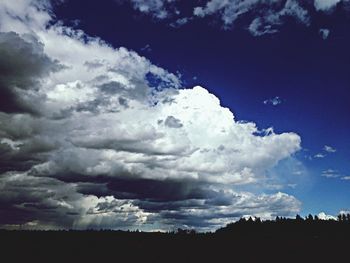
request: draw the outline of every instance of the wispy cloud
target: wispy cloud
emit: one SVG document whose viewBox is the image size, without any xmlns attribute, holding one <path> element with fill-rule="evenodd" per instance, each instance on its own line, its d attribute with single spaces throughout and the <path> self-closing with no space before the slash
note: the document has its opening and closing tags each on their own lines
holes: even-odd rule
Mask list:
<svg viewBox="0 0 350 263">
<path fill-rule="evenodd" d="M 249 30 L 253 35 L 258 36 L 277 32 L 280 25 L 283 24 L 283 20 L 287 17 L 291 17 L 295 19 L 299 22 L 307 25 L 310 23 L 309 12 L 301 5 L 299 1 L 293 0 L 282 1 L 242 0 L 230 0 L 226 1 L 218 0 L 209 0 L 205 6 L 199 6 L 194 9 L 194 15 L 198 17 L 203 17 L 211 15 L 216 15 L 220 16 L 225 28 L 232 27 L 235 23 L 238 20 L 243 16 L 253 15 L 253 18 L 248 26 Z"/>
<path fill-rule="evenodd" d="M 323 149 L 325 149 L 323 150 L 329 153 L 335 153 L 337 150 L 334 148 L 330 146 L 326 145 L 325 145 Z"/>
<path fill-rule="evenodd" d="M 319 31 L 320 34 L 323 39 L 325 40 L 329 37 L 330 33 L 330 30 L 325 28 L 321 28 Z"/>
<path fill-rule="evenodd" d="M 147 44 L 139 50 L 142 50 L 140 51 L 151 52 L 152 50 L 152 49 L 150 45 L 151 44 Z"/>
<path fill-rule="evenodd" d="M 314 158 L 324 158 L 326 157 L 328 153 L 335 153 L 337 150 L 334 148 L 330 146 L 326 145 L 325 145 L 322 150 L 323 150 L 323 152 L 318 153 L 314 155 Z"/>
<path fill-rule="evenodd" d="M 276 96 L 276 97 L 264 100 L 263 103 L 266 105 L 270 104 L 268 105 L 276 106 L 282 103 L 282 101 L 280 97 L 278 96 Z"/>
<path fill-rule="evenodd" d="M 314 158 L 322 158 L 326 157 L 326 155 L 321 153 L 317 153 L 319 154 L 314 155 Z"/>
<path fill-rule="evenodd" d="M 133 0 L 125 1 L 117 0 L 130 3 L 135 10 L 144 14 L 151 16 L 157 20 L 167 23 L 172 27 L 179 27 L 195 19 L 202 19 L 208 17 L 221 20 L 222 26 L 225 29 L 233 28 L 239 24 L 248 30 L 254 36 L 260 36 L 279 32 L 286 21 L 291 19 L 307 27 L 311 24 L 313 18 L 312 15 L 315 10 L 327 15 L 332 13 L 339 2 L 349 2 L 349 0 L 316 0 L 312 1 L 294 0 L 288 0 L 284 1 L 280 0 L 212 0 L 198 1 L 199 4 L 190 3 L 193 12 L 186 17 L 180 17 L 183 12 L 179 4 L 180 0 Z M 320 29 L 319 32 L 324 40 L 329 36 L 329 29 Z"/>
<path fill-rule="evenodd" d="M 321 175 L 322 176 L 328 178 L 337 178 L 341 177 L 341 173 L 340 175 L 339 172 L 337 170 L 329 169 L 324 171 L 323 171 Z"/>
<path fill-rule="evenodd" d="M 173 2 L 176 0 L 132 0 L 130 1 L 132 4 L 134 9 L 146 14 L 152 15 L 154 17 L 158 19 L 164 19 L 168 17 L 170 13 L 170 10 L 169 10 L 171 2 Z"/>
<path fill-rule="evenodd" d="M 175 21 L 171 23 L 170 22 L 170 26 L 176 28 L 182 26 L 186 24 L 194 18 L 190 17 L 182 17 L 184 18 L 179 18 Z"/>
</svg>

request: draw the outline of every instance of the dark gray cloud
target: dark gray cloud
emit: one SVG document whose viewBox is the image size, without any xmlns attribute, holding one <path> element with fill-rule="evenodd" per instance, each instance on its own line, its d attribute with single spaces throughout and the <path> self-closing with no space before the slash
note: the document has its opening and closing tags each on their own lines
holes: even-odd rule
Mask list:
<svg viewBox="0 0 350 263">
<path fill-rule="evenodd" d="M 11 32 L 6 33 L 0 33 L 0 107 L 0 111 L 11 113 L 18 112 L 32 112 L 33 110 L 30 104 L 17 94 L 30 90 L 38 90 L 39 79 L 53 71 L 57 71 L 60 67 L 57 62 L 50 59 L 43 51 L 43 46 L 37 39 L 30 35 L 19 36 L 17 33 Z M 36 99 L 39 101 L 39 99 L 29 93 L 27 96 L 32 96 L 31 102 Z"/>
<path fill-rule="evenodd" d="M 75 197 L 71 186 L 60 182 L 51 178 L 36 178 L 20 173 L 8 173 L 2 175 L 0 179 L 0 185 L 1 191 L 0 202 L 1 224 L 24 224 L 31 221 L 39 219 L 45 222 L 55 221 L 59 225 L 66 226 L 72 225 L 69 219 L 63 215 L 66 209 L 64 205 L 67 199 L 73 200 Z"/>
<path fill-rule="evenodd" d="M 164 124 L 169 127 L 172 128 L 181 128 L 183 125 L 180 120 L 172 116 L 168 116 L 165 120 Z"/>
</svg>

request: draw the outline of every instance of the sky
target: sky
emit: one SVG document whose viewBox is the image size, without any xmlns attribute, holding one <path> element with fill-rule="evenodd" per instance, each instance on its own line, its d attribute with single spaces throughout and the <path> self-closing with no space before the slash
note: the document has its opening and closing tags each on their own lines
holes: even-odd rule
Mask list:
<svg viewBox="0 0 350 263">
<path fill-rule="evenodd" d="M 347 119 L 350 113 L 350 0 L 226 0 L 128 0 L 17 0 L 0 0 L 0 227 L 11 229 L 125 229 L 151 231 L 191 228 L 201 231 L 212 231 L 241 217 L 254 216 L 272 220 L 277 216 L 293 217 L 297 214 L 319 214 L 324 220 L 350 210 L 350 124 Z"/>
</svg>

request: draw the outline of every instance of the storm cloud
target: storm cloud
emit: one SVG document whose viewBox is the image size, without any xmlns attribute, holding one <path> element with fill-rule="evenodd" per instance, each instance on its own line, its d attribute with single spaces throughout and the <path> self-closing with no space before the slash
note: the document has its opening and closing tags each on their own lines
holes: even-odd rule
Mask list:
<svg viewBox="0 0 350 263">
<path fill-rule="evenodd" d="M 244 215 L 255 215 L 270 219 L 277 215 L 289 216 L 299 211 L 301 203 L 293 196 L 279 192 L 265 193 L 267 172 L 284 159 L 291 158 L 300 148 L 301 138 L 293 132 L 277 134 L 272 131 L 265 135 L 251 122 L 237 121 L 230 109 L 221 106 L 219 99 L 204 88 L 199 86 L 183 90 L 180 78 L 132 51 L 122 47 L 115 49 L 100 39 L 87 36 L 82 31 L 63 26 L 60 22 L 49 24 L 51 17 L 49 2 L 22 1 L 17 4 L 0 3 L 0 70 L 1 98 L 5 100 L 0 109 L 0 225 L 7 228 L 14 228 L 20 225 L 27 228 L 68 228 L 161 229 L 168 230 L 178 226 L 209 230 L 223 225 Z M 254 186 L 259 190 L 251 191 L 241 189 Z"/>
<path fill-rule="evenodd" d="M 20 97 L 22 96 L 31 96 L 31 100 L 39 100 L 38 94 L 32 93 L 38 90 L 40 85 L 39 80 L 43 76 L 47 75 L 51 72 L 59 69 L 59 65 L 43 53 L 43 46 L 34 36 L 25 34 L 22 37 L 13 32 L 7 32 L 5 33 L 0 33 L 0 55 L 1 59 L 0 64 L 0 70 L 1 74 L 0 79 L 0 110 L 4 112 L 34 112 L 34 108 Z"/>
</svg>

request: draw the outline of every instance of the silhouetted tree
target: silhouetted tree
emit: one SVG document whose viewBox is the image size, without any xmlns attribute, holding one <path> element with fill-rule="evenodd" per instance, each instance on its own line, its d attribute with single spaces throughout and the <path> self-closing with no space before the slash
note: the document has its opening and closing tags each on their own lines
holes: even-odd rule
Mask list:
<svg viewBox="0 0 350 263">
<path fill-rule="evenodd" d="M 350 214 L 348 214 L 350 213 L 346 214 L 346 221 L 349 222 L 350 222 Z"/>
<path fill-rule="evenodd" d="M 339 214 L 337 217 L 339 222 L 343 221 L 342 220 L 342 214 Z"/>
<path fill-rule="evenodd" d="M 346 216 L 347 215 L 343 214 L 341 215 L 342 219 L 341 221 L 345 222 L 346 220 Z"/>
<path fill-rule="evenodd" d="M 312 215 L 310 213 L 306 218 L 306 219 L 308 222 L 312 222 L 314 219 Z"/>
<path fill-rule="evenodd" d="M 296 219 L 297 222 L 303 221 L 303 218 L 298 214 L 297 214 L 295 219 Z"/>
<path fill-rule="evenodd" d="M 190 235 L 195 235 L 196 233 L 195 229 L 191 229 L 189 232 Z"/>
</svg>

